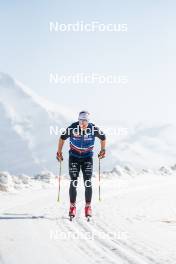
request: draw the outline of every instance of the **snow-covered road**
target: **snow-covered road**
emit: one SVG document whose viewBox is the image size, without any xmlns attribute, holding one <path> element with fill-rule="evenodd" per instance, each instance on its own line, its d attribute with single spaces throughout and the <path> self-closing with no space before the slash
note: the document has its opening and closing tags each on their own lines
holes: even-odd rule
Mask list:
<svg viewBox="0 0 176 264">
<path fill-rule="evenodd" d="M 68 204 L 69 206 L 68 194 L 69 180 L 62 180 L 61 191 L 61 201 L 57 204 L 57 186 L 49 186 L 48 188 L 31 190 L 31 189 L 22 190 L 17 193 L 0 193 L 0 263 L 5 264 L 24 264 L 73 263 L 112 263 L 149 264 L 153 263 L 163 264 L 176 263 L 176 196 L 175 192 L 176 186 L 176 178 L 172 176 L 158 176 L 148 175 L 144 176 L 125 179 L 111 178 L 102 180 L 102 202 L 98 201 L 98 191 L 96 179 L 94 180 L 93 217 L 91 222 L 87 222 L 84 217 L 84 195 L 82 183 L 78 188 L 77 211 L 77 216 L 72 223 L 68 219 Z"/>
</svg>

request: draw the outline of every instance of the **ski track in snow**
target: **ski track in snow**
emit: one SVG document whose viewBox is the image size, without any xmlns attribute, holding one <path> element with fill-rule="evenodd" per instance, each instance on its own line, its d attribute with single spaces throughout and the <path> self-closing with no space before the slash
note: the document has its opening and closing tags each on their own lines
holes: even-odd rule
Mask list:
<svg viewBox="0 0 176 264">
<path fill-rule="evenodd" d="M 73 222 L 70 222 L 68 216 L 68 184 L 63 182 L 60 205 L 56 201 L 57 191 L 55 187 L 43 190 L 22 192 L 17 195 L 5 194 L 2 195 L 2 204 L 0 214 L 0 230 L 1 234 L 0 243 L 1 246 L 0 259 L 1 264 L 31 263 L 58 263 L 58 258 L 62 264 L 77 262 L 86 263 L 132 264 L 172 264 L 176 262 L 175 254 L 171 255 L 171 251 L 160 252 L 160 242 L 153 238 L 155 243 L 151 244 L 147 234 L 151 228 L 145 231 L 146 223 L 152 219 L 150 215 L 148 220 L 140 211 L 135 215 L 135 207 L 131 209 L 130 213 L 125 213 L 123 206 L 136 206 L 136 201 L 140 196 L 141 198 L 138 202 L 138 208 L 143 208 L 144 212 L 150 208 L 154 199 L 153 194 L 159 190 L 173 187 L 173 190 L 176 185 L 176 181 L 166 179 L 159 184 L 140 184 L 136 187 L 135 185 L 128 186 L 118 190 L 118 195 L 115 196 L 119 203 L 113 201 L 115 195 L 113 187 L 109 189 L 111 185 L 103 186 L 104 196 L 104 202 L 98 203 L 94 201 L 93 208 L 93 216 L 90 222 L 87 222 L 83 214 L 84 203 L 78 194 L 77 210 L 77 214 Z M 56 232 L 75 235 L 75 237 L 79 234 L 83 238 L 50 239 L 51 232 Z M 126 240 L 112 237 L 104 238 L 100 237 L 100 233 L 106 235 L 110 233 L 112 234 L 114 230 L 118 232 L 127 232 L 129 236 Z M 94 234 L 93 239 L 85 239 L 85 234 Z M 142 235 L 137 231 L 144 223 L 144 229 Z M 13 199 L 13 207 L 9 201 L 5 203 L 5 197 L 8 199 Z M 166 224 L 162 223 L 158 221 L 162 228 L 166 228 Z M 94 199 L 98 198 L 96 188 L 94 194 Z M 105 211 L 105 215 L 102 217 L 101 209 Z M 154 218 L 152 224 L 157 223 Z M 171 226 L 176 229 L 176 224 Z M 136 233 L 134 231 L 137 225 Z M 152 229 L 151 234 L 152 239 Z"/>
<path fill-rule="evenodd" d="M 146 263 L 153 263 L 157 264 L 160 262 L 157 262 L 150 257 L 146 256 L 144 252 L 140 252 L 128 244 L 120 240 L 117 241 L 113 239 L 107 240 L 109 241 L 98 239 L 95 234 L 95 241 L 92 248 L 91 240 L 89 240 L 87 242 L 89 250 L 91 247 L 90 256 L 95 255 L 95 258 L 99 252 L 95 252 L 95 244 L 100 250 L 99 256 L 104 256 L 104 253 L 106 257 L 100 257 L 102 258 L 106 261 L 108 261 L 104 263 L 117 263 L 117 260 L 122 262 L 119 263 L 141 264 Z M 100 231 L 106 234 L 110 232 L 111 233 L 112 232 L 111 228 L 101 221 L 100 224 L 96 224 L 96 229 L 93 224 L 94 224 L 94 220 L 91 221 L 91 223 L 87 223 L 80 218 L 74 220 L 74 225 L 73 225 L 67 222 L 63 222 L 67 229 L 67 231 L 75 232 L 75 230 L 77 234 L 81 229 L 82 231 L 83 232 L 92 232 L 92 229 L 95 233 L 98 231 Z"/>
</svg>

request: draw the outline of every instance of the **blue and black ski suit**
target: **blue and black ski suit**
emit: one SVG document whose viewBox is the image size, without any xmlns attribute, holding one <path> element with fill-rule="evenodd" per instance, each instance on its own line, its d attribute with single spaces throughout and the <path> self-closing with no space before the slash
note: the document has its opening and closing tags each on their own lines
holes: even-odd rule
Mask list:
<svg viewBox="0 0 176 264">
<path fill-rule="evenodd" d="M 90 203 L 92 196 L 92 187 L 91 180 L 93 169 L 93 152 L 95 137 L 97 137 L 101 140 L 105 140 L 105 134 L 97 127 L 93 123 L 89 123 L 86 130 L 81 130 L 80 125 L 79 127 L 79 122 L 74 122 L 76 123 L 71 124 L 61 136 L 61 139 L 65 140 L 68 138 L 70 139 L 69 162 L 69 174 L 71 179 L 69 192 L 71 204 L 76 202 L 76 197 L 77 193 L 76 188 L 77 186 L 80 169 L 82 170 L 85 188 L 85 199 L 86 203 Z"/>
</svg>

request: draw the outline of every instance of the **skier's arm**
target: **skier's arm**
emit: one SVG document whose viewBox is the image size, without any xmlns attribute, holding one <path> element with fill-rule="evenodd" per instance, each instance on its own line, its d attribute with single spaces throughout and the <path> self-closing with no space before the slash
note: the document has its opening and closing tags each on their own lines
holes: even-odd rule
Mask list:
<svg viewBox="0 0 176 264">
<path fill-rule="evenodd" d="M 63 160 L 62 150 L 65 140 L 70 136 L 69 133 L 69 127 L 65 130 L 66 131 L 62 133 L 59 140 L 58 145 L 58 149 L 56 158 L 60 161 Z"/>
<path fill-rule="evenodd" d="M 106 153 L 106 149 L 105 148 L 106 144 L 106 140 L 102 140 L 100 141 L 101 147 L 101 149 L 98 155 L 98 158 L 101 159 L 105 157 Z"/>
<path fill-rule="evenodd" d="M 61 153 L 62 151 L 62 150 L 65 140 L 64 140 L 61 138 L 60 137 L 58 144 L 58 153 Z"/>
<path fill-rule="evenodd" d="M 99 129 L 98 127 L 94 127 L 94 136 L 99 138 L 101 141 L 101 142 L 106 140 L 106 136 L 104 132 Z M 104 143 L 100 143 L 103 144 L 105 145 L 105 141 Z"/>
<path fill-rule="evenodd" d="M 100 140 L 101 150 L 105 150 L 106 146 L 106 140 Z"/>
<path fill-rule="evenodd" d="M 58 152 L 61 153 L 62 151 L 63 146 L 65 141 L 70 135 L 70 127 L 66 127 L 68 128 L 63 132 L 62 133 L 59 140 L 58 147 Z"/>
<path fill-rule="evenodd" d="M 64 140 L 61 138 L 60 137 L 58 144 L 58 148 L 57 152 L 56 157 L 58 161 L 62 161 L 63 159 L 62 150 L 65 140 Z"/>
<path fill-rule="evenodd" d="M 95 127 L 95 136 L 99 138 L 100 139 L 100 143 L 101 149 L 98 155 L 98 156 L 100 159 L 105 157 L 105 155 L 106 149 L 105 151 L 106 143 L 106 137 L 104 133 L 105 132 L 102 132 L 99 128 Z"/>
</svg>

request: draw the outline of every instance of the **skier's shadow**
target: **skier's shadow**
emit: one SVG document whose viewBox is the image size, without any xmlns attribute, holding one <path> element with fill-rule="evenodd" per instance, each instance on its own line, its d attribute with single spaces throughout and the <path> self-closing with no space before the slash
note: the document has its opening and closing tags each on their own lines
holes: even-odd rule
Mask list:
<svg viewBox="0 0 176 264">
<path fill-rule="evenodd" d="M 23 213 L 25 214 L 20 213 L 22 214 L 8 213 L 3 213 L 5 214 L 0 215 L 0 220 L 11 220 L 26 219 L 39 219 L 46 218 L 42 215 L 37 215 L 29 214 Z"/>
</svg>

